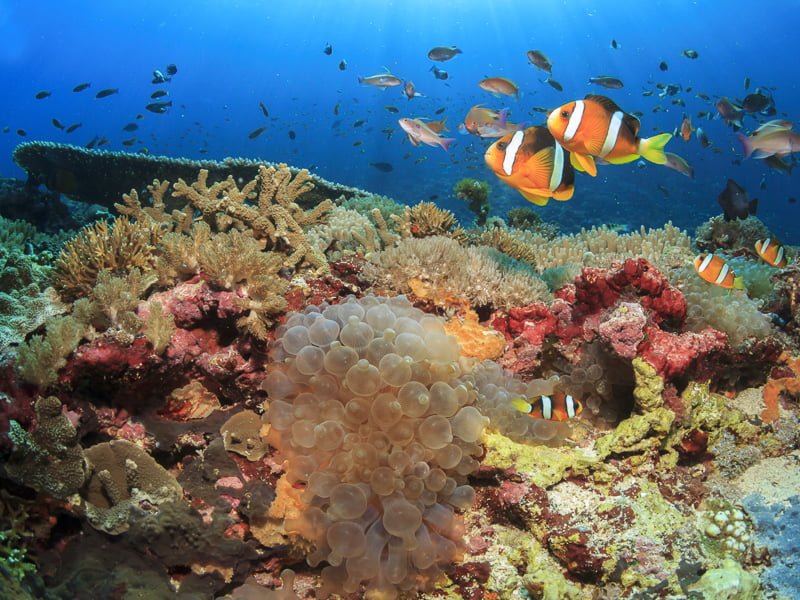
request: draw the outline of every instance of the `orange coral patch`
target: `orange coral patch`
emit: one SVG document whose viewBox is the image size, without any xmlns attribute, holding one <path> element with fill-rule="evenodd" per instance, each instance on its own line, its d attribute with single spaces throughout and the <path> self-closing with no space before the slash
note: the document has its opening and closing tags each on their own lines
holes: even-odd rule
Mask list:
<svg viewBox="0 0 800 600">
<path fill-rule="evenodd" d="M 780 361 L 791 369 L 793 373 L 793 376 L 769 379 L 763 389 L 762 396 L 765 407 L 760 416 L 763 422 L 771 422 L 777 419 L 779 415 L 779 407 L 781 397 L 789 396 L 795 399 L 800 399 L 800 357 L 790 357 L 785 351 L 779 358 Z"/>
<path fill-rule="evenodd" d="M 447 333 L 456 337 L 461 347 L 461 353 L 466 356 L 472 357 L 482 360 L 492 360 L 501 356 L 505 348 L 505 338 L 500 332 L 480 325 L 477 314 L 472 309 L 467 309 L 463 319 L 455 318 L 447 322 L 444 327 Z"/>
</svg>

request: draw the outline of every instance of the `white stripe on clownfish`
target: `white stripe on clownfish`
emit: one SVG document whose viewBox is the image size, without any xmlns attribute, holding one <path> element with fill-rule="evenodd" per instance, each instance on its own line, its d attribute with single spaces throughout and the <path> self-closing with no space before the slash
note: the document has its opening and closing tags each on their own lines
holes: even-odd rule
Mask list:
<svg viewBox="0 0 800 600">
<path fill-rule="evenodd" d="M 577 100 L 575 103 L 575 107 L 569 119 L 567 127 L 564 133 L 564 141 L 567 142 L 571 141 L 581 124 L 585 107 L 583 100 Z"/>
<path fill-rule="evenodd" d="M 554 141 L 554 158 L 552 171 L 549 184 L 549 190 L 552 192 L 556 190 L 562 182 L 564 165 L 564 151 L 561 145 L 556 141 Z"/>
<path fill-rule="evenodd" d="M 550 397 L 545 395 L 541 395 L 542 411 L 542 417 L 548 420 L 552 419 L 552 401 Z"/>
<path fill-rule="evenodd" d="M 571 395 L 567 394 L 565 398 L 565 402 L 567 414 L 569 418 L 574 418 L 576 415 L 576 407 L 575 409 L 574 399 Z"/>
<path fill-rule="evenodd" d="M 725 263 L 720 270 L 719 274 L 715 281 L 716 284 L 719 285 L 724 281 L 728 274 L 730 270 L 729 264 Z"/>
<path fill-rule="evenodd" d="M 509 176 L 512 174 L 514 164 L 519 148 L 520 148 L 524 138 L 524 131 L 518 130 L 513 135 L 506 148 L 503 163 L 503 169 L 505 174 Z"/>
<path fill-rule="evenodd" d="M 708 254 L 697 269 L 700 273 L 704 272 L 708 267 L 712 260 L 713 260 L 714 256 L 713 254 Z"/>
<path fill-rule="evenodd" d="M 624 114 L 620 110 L 613 113 L 611 118 L 605 140 L 598 156 L 601 158 L 605 158 L 614 148 L 617 142 Z"/>
</svg>

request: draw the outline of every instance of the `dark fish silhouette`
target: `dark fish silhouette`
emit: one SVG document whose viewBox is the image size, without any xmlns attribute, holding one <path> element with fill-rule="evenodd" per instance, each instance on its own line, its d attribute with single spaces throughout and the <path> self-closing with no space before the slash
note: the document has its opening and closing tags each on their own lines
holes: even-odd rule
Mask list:
<svg viewBox="0 0 800 600">
<path fill-rule="evenodd" d="M 616 40 L 614 39 L 612 39 L 610 43 L 610 47 L 613 49 L 618 49 L 620 46 Z"/>
<path fill-rule="evenodd" d="M 127 123 L 123 128 L 123 130 L 127 132 L 131 132 L 137 130 L 138 128 L 138 124 L 134 123 Z"/>
<path fill-rule="evenodd" d="M 265 125 L 254 130 L 248 134 L 248 139 L 253 140 L 260 136 L 267 128 Z"/>
<path fill-rule="evenodd" d="M 89 82 L 85 82 L 75 86 L 72 90 L 72 91 L 77 93 L 78 92 L 84 91 L 85 89 L 89 88 L 91 84 Z"/>
<path fill-rule="evenodd" d="M 174 64 L 168 64 L 166 68 L 165 69 L 168 76 L 174 76 L 177 72 L 178 70 L 176 65 Z"/>
<path fill-rule="evenodd" d="M 324 53 L 325 54 L 330 56 L 332 53 L 333 49 L 330 43 L 326 43 L 326 44 L 323 51 Z"/>
<path fill-rule="evenodd" d="M 725 220 L 730 221 L 737 219 L 744 219 L 749 215 L 755 215 L 757 210 L 758 199 L 750 199 L 745 189 L 732 179 L 728 179 L 726 187 L 719 195 L 718 201 L 724 212 L 724 216 Z"/>
<path fill-rule="evenodd" d="M 288 132 L 288 136 L 290 140 L 295 140 L 296 138 L 296 134 L 294 130 L 289 130 Z"/>
<path fill-rule="evenodd" d="M 265 117 L 269 117 L 269 112 L 266 106 L 263 102 L 259 102 L 259 106 L 262 112 Z"/>
<path fill-rule="evenodd" d="M 555 80 L 550 77 L 548 77 L 545 81 L 545 83 L 549 84 L 551 87 L 560 92 L 563 91 L 563 87 L 559 82 Z"/>
<path fill-rule="evenodd" d="M 119 88 L 108 88 L 98 91 L 94 98 L 100 99 L 119 93 Z"/>
<path fill-rule="evenodd" d="M 166 112 L 168 107 L 172 107 L 172 101 L 164 102 L 156 102 L 145 105 L 145 109 L 153 113 L 162 114 Z"/>
<path fill-rule="evenodd" d="M 82 123 L 75 123 L 66 128 L 65 132 L 67 133 L 71 133 L 73 132 L 82 126 Z"/>
<path fill-rule="evenodd" d="M 51 92 L 49 91 L 44 90 L 39 92 L 35 95 L 35 99 L 40 100 L 40 99 L 44 99 L 50 96 L 51 96 Z"/>
<path fill-rule="evenodd" d="M 378 162 L 372 163 L 371 161 L 370 165 L 376 169 L 384 173 L 392 172 L 393 168 L 392 164 L 387 162 Z"/>
<path fill-rule="evenodd" d="M 128 147 L 133 146 L 138 140 L 138 139 L 134 137 L 135 138 L 131 138 L 124 140 L 121 142 L 123 146 Z"/>
<path fill-rule="evenodd" d="M 27 136 L 27 132 L 23 129 L 19 129 L 15 132 L 20 136 L 23 137 Z"/>
<path fill-rule="evenodd" d="M 56 118 L 54 118 L 50 121 L 53 125 L 55 127 L 62 130 L 64 129 L 64 125 Z"/>
<path fill-rule="evenodd" d="M 161 98 L 168 95 L 168 92 L 164 90 L 157 90 L 151 94 L 150 97 L 152 99 L 156 99 Z"/>
<path fill-rule="evenodd" d="M 460 49 L 455 46 L 450 46 L 446 47 L 435 47 L 430 50 L 427 55 L 430 60 L 443 62 L 451 59 L 462 52 Z"/>
<path fill-rule="evenodd" d="M 342 71 L 346 70 L 347 66 L 347 64 L 346 60 L 342 59 L 339 64 L 338 67 L 340 71 Z"/>
<path fill-rule="evenodd" d="M 603 76 L 592 77 L 588 79 L 589 83 L 592 83 L 608 89 L 620 89 L 624 87 L 624 83 L 619 79 L 614 77 L 602 75 Z"/>
<path fill-rule="evenodd" d="M 668 69 L 668 63 L 665 61 L 661 61 L 659 65 L 659 69 L 662 71 L 667 71 Z"/>
<path fill-rule="evenodd" d="M 696 59 L 699 57 L 699 53 L 695 50 L 691 49 L 684 49 L 682 53 L 684 56 L 690 59 Z"/>
</svg>

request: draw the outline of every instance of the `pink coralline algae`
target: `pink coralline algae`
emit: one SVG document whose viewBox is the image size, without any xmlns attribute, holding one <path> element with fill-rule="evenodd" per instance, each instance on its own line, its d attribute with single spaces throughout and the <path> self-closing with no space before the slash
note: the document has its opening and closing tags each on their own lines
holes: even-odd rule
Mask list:
<svg viewBox="0 0 800 600">
<path fill-rule="evenodd" d="M 727 335 L 709 327 L 700 333 L 688 332 L 676 334 L 663 331 L 654 326 L 650 326 L 645 330 L 646 340 L 640 348 L 640 355 L 649 363 L 666 379 L 671 379 L 684 373 L 691 368 L 696 368 L 699 379 L 710 378 L 712 366 L 709 361 L 714 357 L 714 353 L 721 352 L 727 348 Z"/>
<path fill-rule="evenodd" d="M 585 268 L 575 282 L 557 291 L 551 304 L 536 303 L 525 307 L 511 309 L 505 314 L 495 316 L 492 325 L 512 342 L 512 347 L 501 362 L 518 373 L 535 371 L 540 364 L 542 348 L 549 340 L 565 355 L 575 355 L 583 344 L 599 338 L 606 342 L 612 351 L 621 358 L 628 360 L 641 356 L 656 368 L 667 380 L 686 373 L 692 368 L 700 378 L 708 378 L 712 359 L 727 347 L 727 336 L 711 328 L 699 333 L 671 333 L 672 329 L 680 329 L 686 314 L 686 303 L 681 292 L 670 284 L 664 276 L 646 260 L 641 258 L 627 260 L 611 269 Z"/>
</svg>

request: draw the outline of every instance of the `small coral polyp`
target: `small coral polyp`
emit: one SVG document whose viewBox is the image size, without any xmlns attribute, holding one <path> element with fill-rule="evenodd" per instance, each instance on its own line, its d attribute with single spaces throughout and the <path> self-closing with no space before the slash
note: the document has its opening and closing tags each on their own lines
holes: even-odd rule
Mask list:
<svg viewBox="0 0 800 600">
<path fill-rule="evenodd" d="M 279 331 L 279 345 L 274 352 L 275 365 L 263 384 L 270 397 L 268 416 L 271 427 L 267 438 L 285 460 L 287 481 L 303 488 L 299 500 L 304 509 L 298 518 L 286 518 L 285 528 L 312 541 L 317 549 L 307 558 L 311 566 L 327 561 L 318 595 L 358 592 L 364 584 L 366 599 L 393 599 L 402 591 L 428 588 L 441 575 L 441 567 L 459 558 L 464 527 L 458 512 L 473 505 L 475 494 L 465 479 L 478 468 L 479 438 L 488 420 L 474 407 L 477 395 L 471 383 L 461 380 L 463 372 L 458 342 L 444 331 L 444 320 L 416 309 L 405 297 L 349 299 L 338 305 L 309 306 L 303 313 L 292 313 Z"/>
</svg>

